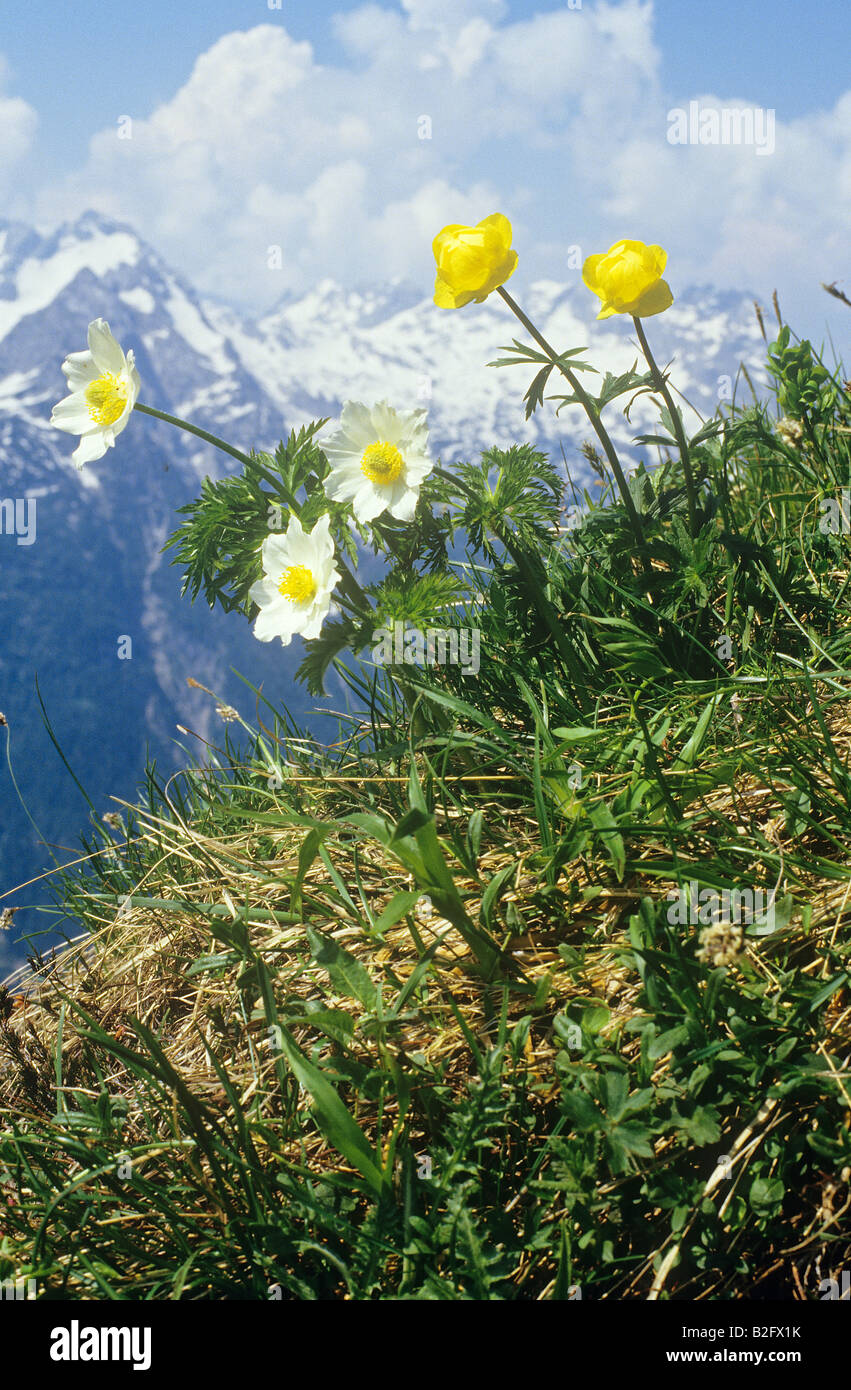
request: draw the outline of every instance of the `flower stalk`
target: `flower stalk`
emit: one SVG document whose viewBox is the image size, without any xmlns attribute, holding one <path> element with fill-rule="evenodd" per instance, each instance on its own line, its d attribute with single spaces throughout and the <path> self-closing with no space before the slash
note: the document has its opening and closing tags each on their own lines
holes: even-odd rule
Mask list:
<svg viewBox="0 0 851 1390">
<path fill-rule="evenodd" d="M 570 368 L 560 361 L 554 349 L 539 332 L 503 286 L 499 286 L 496 291 L 569 383 L 584 409 L 599 439 L 615 477 L 638 544 L 642 546 L 644 539 L 643 528 L 615 449 L 593 401 Z"/>
<path fill-rule="evenodd" d="M 667 384 L 666 378 L 656 363 L 639 317 L 633 316 L 633 321 L 642 350 L 654 379 L 657 391 L 663 398 L 668 408 L 684 471 L 689 515 L 690 532 L 693 538 L 697 533 L 697 499 L 695 483 L 691 466 L 689 445 L 683 429 L 681 416 L 675 405 Z"/>
<path fill-rule="evenodd" d="M 136 401 L 133 408 L 142 413 L 182 429 L 213 445 L 245 465 L 252 464 L 249 456 L 228 444 L 220 438 L 205 430 L 169 413 L 142 404 Z"/>
</svg>

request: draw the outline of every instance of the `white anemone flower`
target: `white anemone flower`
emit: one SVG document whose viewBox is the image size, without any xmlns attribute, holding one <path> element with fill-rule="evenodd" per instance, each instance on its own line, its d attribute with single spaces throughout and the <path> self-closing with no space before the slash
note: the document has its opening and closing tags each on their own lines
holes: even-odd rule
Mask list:
<svg viewBox="0 0 851 1390">
<path fill-rule="evenodd" d="M 343 407 L 339 429 L 322 447 L 331 464 L 331 470 L 325 481 L 326 494 L 335 501 L 351 501 L 356 519 L 362 522 L 372 521 L 386 510 L 397 520 L 408 521 L 413 519 L 421 484 L 434 466 L 427 452 L 428 433 L 424 408 L 400 413 L 383 401 L 371 408 L 348 400 Z"/>
<path fill-rule="evenodd" d="M 103 318 L 91 322 L 88 328 L 88 350 L 67 355 L 62 367 L 71 393 L 54 407 L 50 423 L 61 430 L 81 436 L 80 444 L 71 456 L 79 470 L 87 463 L 101 458 L 127 424 L 139 393 L 141 383 L 132 350 L 125 355 Z"/>
<path fill-rule="evenodd" d="M 330 517 L 326 512 L 317 522 L 311 532 L 305 532 L 298 517 L 291 515 L 286 534 L 272 533 L 263 542 L 261 553 L 264 576 L 250 588 L 250 598 L 261 608 L 253 629 L 256 638 L 267 642 L 278 636 L 286 647 L 297 632 L 306 638 L 318 638 L 324 620 L 330 609 L 332 592 L 341 577 L 334 566 L 335 556 L 334 545 L 329 533 Z"/>
</svg>

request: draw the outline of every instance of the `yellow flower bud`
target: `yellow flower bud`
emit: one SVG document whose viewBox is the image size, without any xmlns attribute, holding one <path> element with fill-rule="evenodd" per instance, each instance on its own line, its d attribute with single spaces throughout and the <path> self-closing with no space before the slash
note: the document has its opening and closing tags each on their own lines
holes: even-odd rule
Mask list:
<svg viewBox="0 0 851 1390">
<path fill-rule="evenodd" d="M 505 216 L 497 213 L 485 218 L 475 226 L 452 224 L 443 228 L 434 239 L 433 249 L 437 267 L 434 302 L 442 308 L 459 308 L 473 300 L 480 302 L 512 275 L 516 267 L 518 256 L 511 248 L 512 232 L 511 224 Z"/>
<path fill-rule="evenodd" d="M 637 317 L 651 316 L 666 310 L 673 303 L 673 295 L 668 285 L 661 277 L 667 263 L 667 254 L 659 245 L 647 245 L 639 241 L 623 240 L 614 244 L 607 253 L 589 256 L 583 266 L 583 280 L 587 287 L 604 302 L 597 319 L 605 319 L 617 313 L 625 313 Z"/>
</svg>

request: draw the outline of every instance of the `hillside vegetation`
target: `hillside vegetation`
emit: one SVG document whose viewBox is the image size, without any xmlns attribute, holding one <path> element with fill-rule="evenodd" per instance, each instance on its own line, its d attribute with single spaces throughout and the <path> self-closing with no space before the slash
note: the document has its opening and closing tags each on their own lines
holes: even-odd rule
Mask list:
<svg viewBox="0 0 851 1390">
<path fill-rule="evenodd" d="M 850 1261 L 847 1210 L 851 1202 L 851 857 L 849 392 L 841 374 L 781 325 L 767 352 L 776 400 L 726 407 L 687 440 L 664 373 L 605 379 L 587 400 L 596 415 L 636 393 L 653 394 L 663 424 L 641 444 L 661 457 L 621 485 L 597 431 L 584 450 L 600 485 L 565 495 L 560 467 L 530 446 L 498 451 L 425 480 L 414 522 L 373 521 L 368 538 L 389 559 L 385 579 L 364 592 L 344 563 L 342 611 L 308 645 L 302 675 L 317 692 L 333 662 L 352 693 L 335 745 L 322 747 L 249 685 L 240 711 L 221 706 L 221 740 L 165 785 L 153 766 L 139 800 L 112 826 L 93 825 L 85 864 L 64 874 L 56 895 L 81 933 L 73 945 L 10 979 L 0 1000 L 0 1166 L 9 1201 L 0 1219 L 0 1279 L 34 1277 L 45 1297 L 127 1299 L 817 1299 Z M 306 523 L 329 507 L 319 486 L 329 467 L 309 427 L 223 483 L 208 484 L 172 539 L 189 591 L 244 614 L 270 503 L 297 504 Z M 381 667 L 359 658 L 374 628 L 399 622 L 479 631 L 482 655 L 476 676 L 451 663 Z M 543 407 L 557 373 L 583 364 L 515 344 L 517 365 L 535 366 L 529 409 Z"/>
</svg>

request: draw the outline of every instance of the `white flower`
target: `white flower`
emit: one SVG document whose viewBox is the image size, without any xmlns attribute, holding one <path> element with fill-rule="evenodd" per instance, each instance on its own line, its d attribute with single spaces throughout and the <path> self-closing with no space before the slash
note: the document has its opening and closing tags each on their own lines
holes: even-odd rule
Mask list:
<svg viewBox="0 0 851 1390">
<path fill-rule="evenodd" d="M 398 413 L 384 401 L 370 409 L 362 404 L 349 401 L 343 407 L 339 429 L 322 447 L 331 464 L 331 471 L 325 481 L 326 494 L 336 501 L 352 501 L 356 520 L 370 522 L 386 510 L 398 521 L 413 520 L 420 486 L 434 466 L 427 452 L 428 435 L 425 409 Z"/>
<path fill-rule="evenodd" d="M 299 633 L 306 638 L 317 638 L 331 604 L 331 593 L 341 577 L 334 567 L 335 551 L 329 532 L 330 517 L 325 513 L 310 532 L 305 532 L 297 516 L 291 515 L 286 534 L 271 533 L 263 543 L 261 552 L 264 576 L 250 588 L 250 598 L 261 608 L 253 630 L 258 640 L 269 641 L 278 636 L 284 646 L 289 645 L 294 634 Z"/>
<path fill-rule="evenodd" d="M 78 469 L 102 457 L 114 444 L 116 436 L 125 428 L 138 396 L 141 383 L 132 350 L 125 355 L 102 318 L 91 322 L 88 329 L 88 350 L 67 355 L 62 367 L 71 393 L 54 407 L 50 423 L 59 429 L 81 436 L 80 444 L 71 456 Z"/>
</svg>

